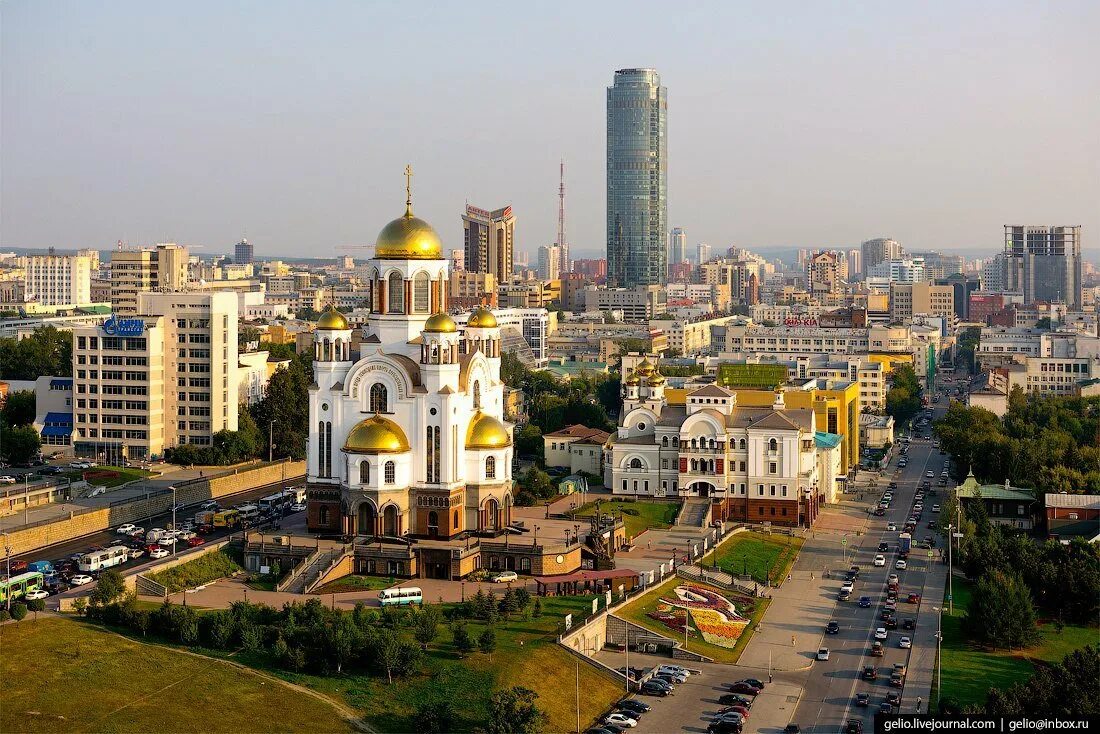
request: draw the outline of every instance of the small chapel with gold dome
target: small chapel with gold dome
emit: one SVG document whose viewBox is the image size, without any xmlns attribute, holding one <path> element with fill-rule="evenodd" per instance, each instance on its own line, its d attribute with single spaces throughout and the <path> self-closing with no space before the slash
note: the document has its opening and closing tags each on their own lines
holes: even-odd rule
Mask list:
<svg viewBox="0 0 1100 734">
<path fill-rule="evenodd" d="M 369 262 L 370 314 L 358 344 L 358 355 L 352 353 L 352 328 L 347 319 L 331 305 L 320 315 L 314 334 L 314 382 L 309 391 L 309 431 L 307 462 L 308 527 L 311 532 L 378 539 L 380 546 L 388 540 L 453 539 L 472 532 L 492 534 L 510 523 L 512 503 L 512 426 L 504 422 L 503 384 L 500 378 L 500 330 L 490 310 L 476 310 L 461 331 L 447 311 L 448 263 L 439 237 L 429 224 L 413 215 L 410 193 L 404 214 L 386 225 L 378 235 L 374 258 Z M 363 569 L 385 573 L 394 568 Z"/>
</svg>

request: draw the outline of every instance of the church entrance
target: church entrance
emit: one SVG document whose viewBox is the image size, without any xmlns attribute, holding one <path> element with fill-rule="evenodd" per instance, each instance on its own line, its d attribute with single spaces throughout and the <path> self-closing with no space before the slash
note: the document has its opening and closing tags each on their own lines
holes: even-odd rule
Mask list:
<svg viewBox="0 0 1100 734">
<path fill-rule="evenodd" d="M 499 504 L 496 499 L 489 499 L 485 504 L 485 511 L 484 530 L 493 531 L 498 528 L 497 518 L 499 510 Z"/>
<path fill-rule="evenodd" d="M 357 534 L 372 536 L 376 534 L 376 514 L 374 506 L 369 502 L 363 502 L 359 507 L 358 511 L 357 526 Z"/>
<path fill-rule="evenodd" d="M 432 549 L 422 548 L 419 552 L 421 577 L 425 578 L 450 580 L 450 551 L 446 549 Z"/>
<path fill-rule="evenodd" d="M 715 488 L 712 484 L 705 482 L 701 482 L 693 485 L 692 488 L 695 489 L 700 497 L 709 497 L 714 492 Z"/>
<path fill-rule="evenodd" d="M 392 537 L 398 536 L 398 511 L 396 506 L 391 504 L 384 509 L 383 516 L 383 521 L 384 535 Z"/>
<path fill-rule="evenodd" d="M 439 536 L 439 529 L 438 514 L 435 510 L 428 513 L 427 524 L 427 533 L 430 538 L 435 538 Z"/>
</svg>

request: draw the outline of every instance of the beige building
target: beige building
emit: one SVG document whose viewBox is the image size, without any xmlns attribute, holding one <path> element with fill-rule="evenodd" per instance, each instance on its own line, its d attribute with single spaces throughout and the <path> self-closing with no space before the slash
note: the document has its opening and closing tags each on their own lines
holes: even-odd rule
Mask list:
<svg viewBox="0 0 1100 734">
<path fill-rule="evenodd" d="M 111 302 L 113 312 L 117 315 L 133 315 L 138 313 L 138 293 L 152 290 L 169 291 L 183 290 L 188 281 L 188 251 L 186 247 L 173 244 L 159 244 L 154 248 L 145 248 L 138 250 L 120 250 L 112 253 L 111 263 Z"/>
<path fill-rule="evenodd" d="M 586 472 L 597 476 L 602 473 L 604 457 L 603 448 L 610 436 L 608 432 L 576 424 L 561 430 L 543 435 L 546 467 L 567 467 L 571 473 Z"/>
<path fill-rule="evenodd" d="M 483 273 L 457 270 L 450 273 L 448 284 L 449 288 L 448 297 L 453 306 L 464 308 L 471 308 L 477 305 L 497 306 L 498 301 L 496 276 L 491 273 Z"/>
<path fill-rule="evenodd" d="M 76 455 L 114 462 L 161 457 L 165 449 L 182 444 L 210 445 L 215 432 L 237 429 L 238 381 L 237 296 L 232 293 L 140 293 L 137 297 L 136 314 L 126 318 L 115 317 L 100 326 L 75 327 L 73 348 L 74 448 Z"/>
<path fill-rule="evenodd" d="M 954 288 L 949 285 L 936 285 L 926 282 L 919 283 L 890 283 L 890 316 L 893 321 L 904 321 L 917 314 L 935 315 L 950 319 L 954 318 Z"/>
<path fill-rule="evenodd" d="M 645 322 L 665 312 L 667 300 L 665 290 L 662 286 L 652 285 L 642 285 L 632 288 L 585 288 L 585 311 L 622 311 L 623 320 L 629 322 Z"/>
<path fill-rule="evenodd" d="M 719 326 L 742 319 L 737 316 L 725 316 L 719 318 L 703 319 L 691 321 L 681 320 L 663 320 L 655 319 L 650 321 L 650 329 L 660 329 L 666 333 L 668 349 L 675 350 L 684 356 L 712 353 L 712 327 Z"/>
<path fill-rule="evenodd" d="M 24 269 L 25 287 L 24 300 L 34 301 L 47 306 L 79 306 L 93 303 L 91 296 L 91 281 L 93 270 L 91 257 L 79 255 L 51 255 L 23 257 L 19 258 L 20 266 Z"/>
<path fill-rule="evenodd" d="M 490 273 L 494 275 L 498 282 L 511 278 L 513 267 L 514 233 L 516 218 L 510 205 L 496 210 L 490 211 L 467 205 L 465 212 L 462 216 L 464 232 L 464 264 L 467 271 Z"/>
</svg>

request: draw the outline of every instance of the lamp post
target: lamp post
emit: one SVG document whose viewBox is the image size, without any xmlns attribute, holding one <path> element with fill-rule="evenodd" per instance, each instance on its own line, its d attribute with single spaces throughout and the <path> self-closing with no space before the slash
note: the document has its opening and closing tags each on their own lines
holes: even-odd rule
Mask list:
<svg viewBox="0 0 1100 734">
<path fill-rule="evenodd" d="M 11 557 L 12 547 L 8 544 L 9 537 L 9 533 L 5 532 L 0 534 L 4 536 L 4 546 L 7 569 L 6 567 L 7 576 L 10 580 L 11 576 Z M 9 589 L 6 595 L 6 608 L 10 613 L 11 603 L 11 589 Z"/>
<path fill-rule="evenodd" d="M 533 537 L 533 544 L 532 542 L 533 548 L 537 546 L 537 534 L 540 527 L 539 525 L 533 525 L 534 530 Z"/>
<path fill-rule="evenodd" d="M 268 462 L 271 463 L 273 459 L 273 426 L 276 420 L 272 419 L 269 423 L 269 441 Z"/>
</svg>

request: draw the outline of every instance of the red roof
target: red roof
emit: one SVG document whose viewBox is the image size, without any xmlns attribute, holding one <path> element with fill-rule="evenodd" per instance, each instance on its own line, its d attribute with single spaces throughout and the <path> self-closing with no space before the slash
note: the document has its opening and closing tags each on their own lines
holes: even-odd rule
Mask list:
<svg viewBox="0 0 1100 734">
<path fill-rule="evenodd" d="M 540 583 L 545 584 L 577 582 L 633 577 L 638 576 L 639 572 L 629 569 L 612 569 L 610 570 L 592 571 L 588 570 L 580 571 L 569 574 L 554 576 L 536 576 L 535 580 Z"/>
<path fill-rule="evenodd" d="M 558 431 L 544 434 L 544 437 L 549 437 L 594 438 L 601 444 L 606 441 L 610 434 L 602 430 L 587 427 L 579 424 L 574 424 Z"/>
</svg>

